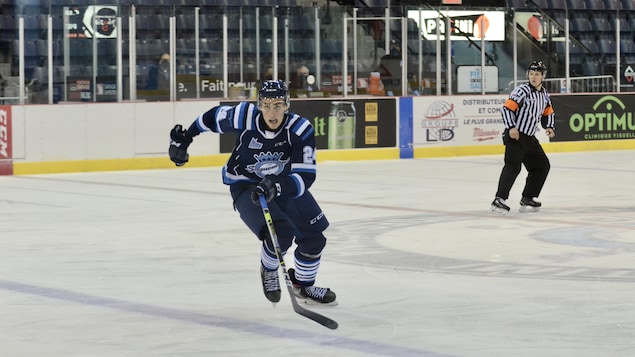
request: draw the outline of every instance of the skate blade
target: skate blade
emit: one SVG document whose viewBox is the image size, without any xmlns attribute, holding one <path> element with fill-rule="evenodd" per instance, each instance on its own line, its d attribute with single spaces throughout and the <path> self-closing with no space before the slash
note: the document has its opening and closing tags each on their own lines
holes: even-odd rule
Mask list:
<svg viewBox="0 0 635 357">
<path fill-rule="evenodd" d="M 310 299 L 303 299 L 299 301 L 307 305 L 309 305 L 313 307 L 322 307 L 320 306 L 327 307 L 331 307 L 338 306 L 339 304 L 337 300 L 334 301 L 329 303 L 322 303 L 316 302 Z"/>
<path fill-rule="evenodd" d="M 308 298 L 304 298 L 296 295 L 296 298 L 299 303 L 301 303 L 312 306 L 336 306 L 339 304 L 337 300 L 327 303 L 320 303 Z"/>
<path fill-rule="evenodd" d="M 524 213 L 540 212 L 540 207 L 522 206 L 519 207 L 519 212 Z"/>
<path fill-rule="evenodd" d="M 490 208 L 490 213 L 502 215 L 506 215 L 510 212 L 508 211 L 492 205 Z"/>
</svg>

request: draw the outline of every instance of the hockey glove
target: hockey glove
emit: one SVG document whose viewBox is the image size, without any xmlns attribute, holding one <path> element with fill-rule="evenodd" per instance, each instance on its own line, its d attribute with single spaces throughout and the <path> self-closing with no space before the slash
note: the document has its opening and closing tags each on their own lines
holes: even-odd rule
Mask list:
<svg viewBox="0 0 635 357">
<path fill-rule="evenodd" d="M 262 195 L 264 196 L 267 202 L 269 202 L 275 197 L 280 195 L 282 191 L 282 188 L 280 184 L 276 179 L 276 176 L 270 175 L 264 178 L 256 185 L 251 194 L 251 199 L 256 205 L 260 206 L 259 200 L 259 196 Z"/>
<path fill-rule="evenodd" d="M 169 154 L 170 160 L 174 162 L 178 166 L 183 166 L 189 159 L 189 155 L 187 151 L 189 145 L 192 141 L 192 138 L 188 137 L 185 130 L 183 129 L 181 125 L 175 125 L 175 127 L 171 130 L 170 135 L 170 141 Z"/>
</svg>

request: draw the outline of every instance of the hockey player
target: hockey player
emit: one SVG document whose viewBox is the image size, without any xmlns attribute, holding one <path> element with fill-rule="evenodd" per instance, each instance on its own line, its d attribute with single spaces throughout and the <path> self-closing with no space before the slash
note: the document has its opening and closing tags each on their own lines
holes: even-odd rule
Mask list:
<svg viewBox="0 0 635 357">
<path fill-rule="evenodd" d="M 547 67 L 542 61 L 534 61 L 528 66 L 527 75 L 529 82 L 518 86 L 511 92 L 502 109 L 502 113 L 505 129 L 502 136 L 505 147 L 504 166 L 500 175 L 496 196 L 491 205 L 490 212 L 506 214 L 510 211 L 510 207 L 506 204 L 511 189 L 521 170 L 521 163 L 527 169 L 528 174 L 520 202 L 520 211 L 539 211 L 541 203 L 533 199 L 540 194 L 550 169 L 550 163 L 539 141 L 535 136 L 539 122 L 545 130 L 548 137 L 553 138 L 555 134 L 554 127 L 554 111 L 547 91 L 543 86 L 543 82 L 546 77 Z"/>
<path fill-rule="evenodd" d="M 236 210 L 247 227 L 262 241 L 260 274 L 264 293 L 267 299 L 276 304 L 280 299 L 281 292 L 278 273 L 279 262 L 265 222 L 259 202 L 259 195 L 265 195 L 283 254 L 290 248 L 294 240 L 297 246 L 294 252 L 295 269 L 289 269 L 289 274 L 294 286 L 294 291 L 298 299 L 311 303 L 336 305 L 336 294 L 328 288 L 318 287 L 314 285 L 326 239 L 323 232 L 330 224 L 309 190 L 316 177 L 316 151 L 314 129 L 309 120 L 297 114 L 288 112 L 290 104 L 288 86 L 281 80 L 266 80 L 259 89 L 257 105 L 247 102 L 232 106 L 217 106 L 200 115 L 186 131 L 178 124 L 170 132 L 169 157 L 179 167 L 188 161 L 187 149 L 193 138 L 202 132 L 233 133 L 237 136 L 233 151 L 222 171 L 223 182 L 228 185 Z"/>
</svg>

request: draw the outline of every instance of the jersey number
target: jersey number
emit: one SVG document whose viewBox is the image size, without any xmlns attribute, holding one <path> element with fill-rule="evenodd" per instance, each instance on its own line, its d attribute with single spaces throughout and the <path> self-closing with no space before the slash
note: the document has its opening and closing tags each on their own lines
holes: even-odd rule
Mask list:
<svg viewBox="0 0 635 357">
<path fill-rule="evenodd" d="M 305 146 L 303 150 L 303 162 L 308 164 L 312 164 L 315 163 L 315 150 L 310 146 Z"/>
</svg>

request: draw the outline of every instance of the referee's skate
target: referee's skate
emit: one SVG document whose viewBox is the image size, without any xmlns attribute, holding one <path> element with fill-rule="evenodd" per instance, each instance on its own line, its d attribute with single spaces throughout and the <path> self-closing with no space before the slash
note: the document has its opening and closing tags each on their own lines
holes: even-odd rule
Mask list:
<svg viewBox="0 0 635 357">
<path fill-rule="evenodd" d="M 536 201 L 532 198 L 528 197 L 523 197 L 520 202 L 519 212 L 537 212 L 539 211 L 541 206 L 541 202 Z"/>
<path fill-rule="evenodd" d="M 506 215 L 510 212 L 510 207 L 506 204 L 506 200 L 499 197 L 497 197 L 491 202 L 490 212 L 498 214 Z"/>
</svg>

